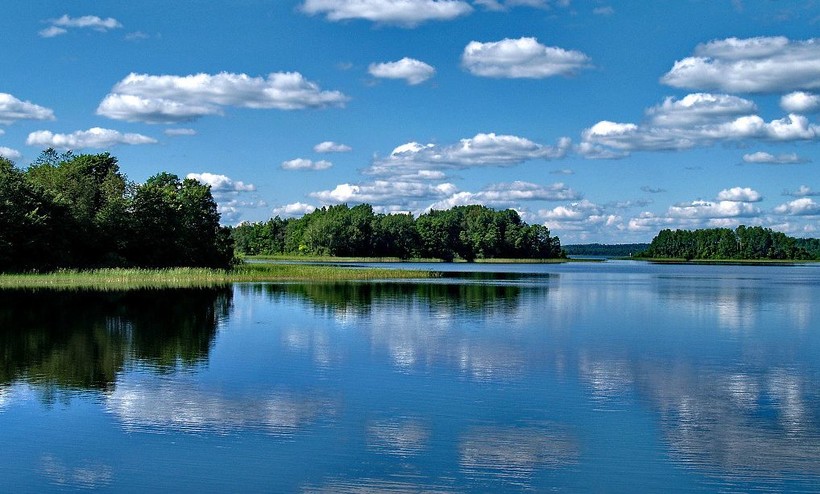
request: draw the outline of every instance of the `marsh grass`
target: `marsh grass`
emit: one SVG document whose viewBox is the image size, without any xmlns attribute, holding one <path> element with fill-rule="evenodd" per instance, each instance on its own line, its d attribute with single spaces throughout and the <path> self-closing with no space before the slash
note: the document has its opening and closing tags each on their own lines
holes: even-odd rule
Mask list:
<svg viewBox="0 0 820 494">
<path fill-rule="evenodd" d="M 0 288 L 33 289 L 37 288 L 72 289 L 117 290 L 160 288 L 186 288 L 219 286 L 239 282 L 344 281 L 360 281 L 378 279 L 391 279 L 424 278 L 436 276 L 434 272 L 417 270 L 381 269 L 321 265 L 260 263 L 241 265 L 231 270 L 221 270 L 202 268 L 66 270 L 61 270 L 44 273 L 0 274 Z"/>
</svg>

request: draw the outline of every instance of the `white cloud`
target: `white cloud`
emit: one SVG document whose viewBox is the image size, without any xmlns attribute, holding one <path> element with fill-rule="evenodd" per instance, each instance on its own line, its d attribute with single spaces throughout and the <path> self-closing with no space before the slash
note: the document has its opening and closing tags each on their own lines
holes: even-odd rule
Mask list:
<svg viewBox="0 0 820 494">
<path fill-rule="evenodd" d="M 227 176 L 219 174 L 214 174 L 207 172 L 202 173 L 191 173 L 187 174 L 186 178 L 193 179 L 207 185 L 211 185 L 211 189 L 214 193 L 225 192 L 238 192 L 255 191 L 256 187 L 252 184 L 246 184 L 241 181 L 235 181 Z"/>
<path fill-rule="evenodd" d="M 606 230 L 623 230 L 623 219 L 620 215 L 607 213 L 604 208 L 599 205 L 587 200 L 582 200 L 565 205 L 561 205 L 551 209 L 538 211 L 538 216 L 544 220 L 544 225 L 554 233 L 563 234 L 563 239 L 571 237 L 582 241 L 592 235 L 599 235 Z"/>
<path fill-rule="evenodd" d="M 171 123 L 189 121 L 208 115 L 222 115 L 224 107 L 290 110 L 344 105 L 348 98 L 339 91 L 322 91 L 316 83 L 306 80 L 299 72 L 286 72 L 272 73 L 265 77 L 251 77 L 247 75 L 222 72 L 214 75 L 201 73 L 186 76 L 130 74 L 117 84 L 103 100 L 97 109 L 97 114 L 115 119 L 151 123 Z"/>
<path fill-rule="evenodd" d="M 330 141 L 324 141 L 314 146 L 313 151 L 319 153 L 341 153 L 353 151 L 351 147 L 347 145 Z"/>
<path fill-rule="evenodd" d="M 711 145 L 717 142 L 750 140 L 777 141 L 813 140 L 820 137 L 820 127 L 801 115 L 790 114 L 783 118 L 767 122 L 757 115 L 742 114 L 755 109 L 753 103 L 733 96 L 696 93 L 685 97 L 679 101 L 669 98 L 662 104 L 646 110 L 648 118 L 648 124 L 622 123 L 603 120 L 582 132 L 582 143 L 577 147 L 580 153 L 591 158 L 621 158 L 633 151 L 679 150 Z"/>
<path fill-rule="evenodd" d="M 341 21 L 353 19 L 363 19 L 378 23 L 399 25 L 405 27 L 413 27 L 427 21 L 439 21 L 450 20 L 470 13 L 474 10 L 467 2 L 460 0 L 305 0 L 300 10 L 310 15 L 324 15 L 329 21 Z"/>
<path fill-rule="evenodd" d="M 22 159 L 22 154 L 18 151 L 14 149 L 3 146 L 0 146 L 0 157 L 2 157 L 12 161 Z"/>
<path fill-rule="evenodd" d="M 802 197 L 778 206 L 774 208 L 774 212 L 778 214 L 801 216 L 811 216 L 820 215 L 820 204 L 819 204 L 809 197 Z"/>
<path fill-rule="evenodd" d="M 445 146 L 430 144 L 425 145 L 413 142 L 396 147 L 388 157 L 377 160 L 365 173 L 375 174 L 394 175 L 398 173 L 406 173 L 410 170 L 427 169 L 438 167 L 449 168 L 465 168 L 477 166 L 510 166 L 530 160 L 541 159 L 549 160 L 563 158 L 572 145 L 568 138 L 562 138 L 556 146 L 549 146 L 536 143 L 525 138 L 511 135 L 498 135 L 494 133 L 481 133 L 471 138 L 462 139 L 456 144 Z"/>
<path fill-rule="evenodd" d="M 399 203 L 405 204 L 410 200 L 444 198 L 456 193 L 457 189 L 452 183 L 433 184 L 416 181 L 397 181 L 377 180 L 369 183 L 357 184 L 346 183 L 337 185 L 333 190 L 317 191 L 309 195 L 327 204 L 340 203 L 368 203 L 376 205 L 386 205 Z"/>
<path fill-rule="evenodd" d="M 750 217 L 756 216 L 760 214 L 760 210 L 750 203 L 733 201 L 706 201 L 699 200 L 688 203 L 670 206 L 666 214 L 672 218 L 701 219 L 721 218 Z"/>
<path fill-rule="evenodd" d="M 820 192 L 815 192 L 809 187 L 805 185 L 800 185 L 797 190 L 793 191 L 789 191 L 787 190 L 783 192 L 783 195 L 798 197 L 820 196 Z"/>
<path fill-rule="evenodd" d="M 187 128 L 170 128 L 163 131 L 165 135 L 174 137 L 177 136 L 192 136 L 197 135 L 197 131 L 193 129 Z"/>
<path fill-rule="evenodd" d="M 275 208 L 272 211 L 274 216 L 287 217 L 292 217 L 301 216 L 313 212 L 316 208 L 309 204 L 298 202 Z"/>
<path fill-rule="evenodd" d="M 719 192 L 717 198 L 718 201 L 745 202 L 759 202 L 763 200 L 762 196 L 759 192 L 747 187 L 734 187 L 729 189 L 725 189 Z"/>
<path fill-rule="evenodd" d="M 374 63 L 369 65 L 368 71 L 372 76 L 380 78 L 403 79 L 410 85 L 417 85 L 431 78 L 435 73 L 434 67 L 415 59 L 405 57 L 398 61 L 382 63 Z"/>
<path fill-rule="evenodd" d="M 497 78 L 543 78 L 561 75 L 569 76 L 591 65 L 589 57 L 578 51 L 566 50 L 561 48 L 544 46 L 531 36 L 518 39 L 505 39 L 500 41 L 484 43 L 472 41 L 466 46 L 462 55 L 462 66 L 474 75 Z"/>
<path fill-rule="evenodd" d="M 667 192 L 666 189 L 661 188 L 657 187 L 645 186 L 641 186 L 640 190 L 647 193 L 657 194 L 655 193 L 663 193 Z"/>
<path fill-rule="evenodd" d="M 91 15 L 74 18 L 64 14 L 61 18 L 49 20 L 50 26 L 40 31 L 39 36 L 49 38 L 65 34 L 70 29 L 90 29 L 101 32 L 106 32 L 113 29 L 121 28 L 122 24 L 114 18 L 101 18 L 97 16 L 91 16 Z"/>
<path fill-rule="evenodd" d="M 593 14 L 597 15 L 608 16 L 614 15 L 615 11 L 613 7 L 611 6 L 605 6 L 601 7 L 597 7 L 593 9 Z"/>
<path fill-rule="evenodd" d="M 820 95 L 800 91 L 796 91 L 782 96 L 780 102 L 780 106 L 786 111 L 792 113 L 812 113 L 820 110 Z"/>
<path fill-rule="evenodd" d="M 549 186 L 544 186 L 533 183 L 521 181 L 491 184 L 480 192 L 458 192 L 431 205 L 429 209 L 447 209 L 460 205 L 480 204 L 489 206 L 504 207 L 511 207 L 523 201 L 553 201 L 578 199 L 580 195 L 575 191 L 561 183 L 555 183 Z"/>
<path fill-rule="evenodd" d="M 697 46 L 694 55 L 676 62 L 671 70 L 661 78 L 661 82 L 674 87 L 733 92 L 767 93 L 820 88 L 820 40 L 816 38 L 803 41 L 792 41 L 785 37 L 759 37 L 744 39 L 732 38 L 711 41 Z"/>
<path fill-rule="evenodd" d="M 0 123 L 5 124 L 10 124 L 18 120 L 30 119 L 35 120 L 55 120 L 53 110 L 35 104 L 28 101 L 22 101 L 10 94 L 6 93 L 0 93 Z"/>
<path fill-rule="evenodd" d="M 157 143 L 155 139 L 140 134 L 130 133 L 124 134 L 114 130 L 95 127 L 85 131 L 77 131 L 70 134 L 57 134 L 43 130 L 30 133 L 25 143 L 30 146 L 51 147 L 58 149 L 107 148 L 121 144 L 131 145 L 150 144 Z"/>
<path fill-rule="evenodd" d="M 511 8 L 521 6 L 544 9 L 549 8 L 549 2 L 546 0 L 506 0 L 502 2 L 502 0 L 473 0 L 473 4 L 481 6 L 487 10 L 494 11 L 507 11 Z"/>
<path fill-rule="evenodd" d="M 728 118 L 752 114 L 757 110 L 756 105 L 751 101 L 731 95 L 702 93 L 692 93 L 679 100 L 672 97 L 666 98 L 662 104 L 653 107 L 645 111 L 652 125 L 664 127 L 678 127 L 708 124 L 717 121 L 724 121 Z"/>
<path fill-rule="evenodd" d="M 281 168 L 285 170 L 325 170 L 332 167 L 332 163 L 325 160 L 314 161 L 309 159 L 297 158 L 291 160 L 285 161 L 281 164 Z"/>
<path fill-rule="evenodd" d="M 744 154 L 743 161 L 747 163 L 762 164 L 797 164 L 810 162 L 809 160 L 800 156 L 795 153 L 788 153 L 776 155 L 766 152 L 759 151 L 752 153 Z"/>
</svg>

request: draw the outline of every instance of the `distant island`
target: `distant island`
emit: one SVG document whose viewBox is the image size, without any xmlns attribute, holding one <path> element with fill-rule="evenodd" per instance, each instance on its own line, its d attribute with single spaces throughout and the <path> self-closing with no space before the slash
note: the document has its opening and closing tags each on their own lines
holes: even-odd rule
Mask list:
<svg viewBox="0 0 820 494">
<path fill-rule="evenodd" d="M 662 230 L 652 241 L 647 249 L 636 256 L 640 258 L 653 259 L 707 260 L 713 261 L 734 260 L 764 261 L 768 260 L 789 261 L 820 260 L 820 239 L 808 238 L 794 238 L 767 228 L 756 226 L 749 227 L 742 225 L 735 229 L 723 228 L 688 230 Z"/>
<path fill-rule="evenodd" d="M 589 244 L 575 244 L 565 245 L 563 248 L 568 256 L 578 256 L 605 257 L 612 258 L 616 257 L 623 258 L 634 256 L 648 249 L 650 244 L 646 243 L 610 244 L 591 243 Z"/>
<path fill-rule="evenodd" d="M 244 223 L 232 228 L 232 236 L 237 252 L 242 255 L 307 255 L 316 256 L 377 258 L 461 260 L 470 262 L 482 259 L 553 259 L 566 257 L 558 238 L 550 235 L 549 229 L 542 225 L 530 225 L 523 221 L 515 210 L 496 210 L 480 205 L 457 206 L 447 210 L 432 210 L 415 218 L 410 214 L 376 214 L 370 204 L 362 204 L 352 207 L 343 204 L 323 207 L 301 217 L 283 219 L 277 216 L 265 222 Z"/>
</svg>

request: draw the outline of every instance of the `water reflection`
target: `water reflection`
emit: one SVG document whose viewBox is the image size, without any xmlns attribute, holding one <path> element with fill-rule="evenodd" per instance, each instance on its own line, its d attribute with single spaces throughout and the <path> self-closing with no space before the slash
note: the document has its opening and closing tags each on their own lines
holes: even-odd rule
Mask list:
<svg viewBox="0 0 820 494">
<path fill-rule="evenodd" d="M 114 476 L 112 467 L 94 460 L 85 460 L 76 465 L 70 465 L 50 454 L 42 456 L 40 469 L 43 475 L 52 483 L 66 488 L 79 489 L 95 489 L 107 486 L 112 482 Z"/>
<path fill-rule="evenodd" d="M 270 435 L 288 436 L 320 418 L 335 415 L 338 405 L 331 400 L 306 393 L 284 392 L 269 392 L 235 396 L 227 393 L 197 388 L 196 382 L 184 383 L 185 379 L 178 377 L 168 382 L 152 380 L 120 383 L 116 390 L 106 396 L 105 405 L 108 411 L 116 415 L 128 431 L 210 433 L 224 434 L 239 431 L 262 430 Z"/>
<path fill-rule="evenodd" d="M 0 385 L 23 381 L 34 385 L 42 392 L 44 401 L 53 401 L 61 390 L 113 390 L 119 373 L 130 363 L 141 363 L 160 371 L 197 365 L 207 359 L 219 322 L 228 316 L 233 292 L 227 289 L 186 289 L 163 291 L 96 292 L 90 291 L 3 291 L 0 300 Z"/>
<path fill-rule="evenodd" d="M 419 454 L 427 448 L 431 433 L 429 426 L 419 419 L 396 418 L 369 422 L 367 429 L 367 445 L 369 449 L 379 452 L 402 457 L 407 457 Z"/>
<path fill-rule="evenodd" d="M 487 477 L 502 480 L 509 484 L 530 487 L 530 479 L 536 471 L 546 468 L 555 469 L 576 463 L 579 459 L 580 453 L 577 441 L 571 434 L 559 427 L 546 425 L 537 427 L 481 426 L 471 428 L 461 440 L 459 447 L 461 468 L 468 477 L 479 478 Z"/>
</svg>

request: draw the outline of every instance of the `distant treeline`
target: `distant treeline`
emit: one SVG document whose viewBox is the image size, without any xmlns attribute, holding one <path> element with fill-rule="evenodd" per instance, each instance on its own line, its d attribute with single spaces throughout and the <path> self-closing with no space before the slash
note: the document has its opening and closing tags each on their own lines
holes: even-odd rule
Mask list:
<svg viewBox="0 0 820 494">
<path fill-rule="evenodd" d="M 248 255 L 300 254 L 357 257 L 435 258 L 449 261 L 459 258 L 469 261 L 485 258 L 512 258 L 525 259 L 558 258 L 564 256 L 559 238 L 550 236 L 550 230 L 541 225 L 527 225 L 513 209 L 498 211 L 480 205 L 458 206 L 448 210 L 433 210 L 416 218 L 409 214 L 375 214 L 371 205 L 364 204 L 351 207 L 344 205 L 324 207 L 298 218 L 284 220 L 278 216 L 265 222 L 239 224 L 231 230 L 237 253 Z"/>
<path fill-rule="evenodd" d="M 712 260 L 740 259 L 747 260 L 805 260 L 820 259 L 820 239 L 798 239 L 760 226 L 748 227 L 741 225 L 734 230 L 727 228 L 688 230 L 663 230 L 654 238 L 649 246 L 640 256 L 646 258 L 666 258 Z"/>
<path fill-rule="evenodd" d="M 620 244 L 605 244 L 593 243 L 591 244 L 582 244 L 566 245 L 563 247 L 567 255 L 584 256 L 621 257 L 630 257 L 646 250 L 650 244 L 644 243 Z"/>
<path fill-rule="evenodd" d="M 119 170 L 117 159 L 107 153 L 94 155 L 61 153 L 48 149 L 26 170 L 19 169 L 10 161 L 0 156 L 0 272 L 102 267 L 169 267 L 174 266 L 229 267 L 235 255 L 228 228 L 219 226 L 220 216 L 208 185 L 189 179 L 182 180 L 174 174 L 159 173 L 142 184 L 130 183 Z"/>
</svg>

